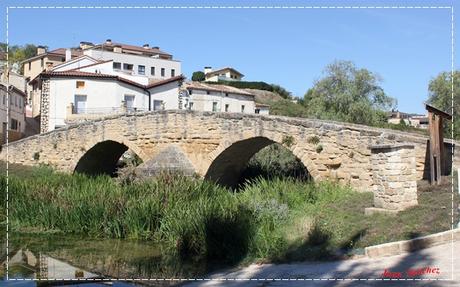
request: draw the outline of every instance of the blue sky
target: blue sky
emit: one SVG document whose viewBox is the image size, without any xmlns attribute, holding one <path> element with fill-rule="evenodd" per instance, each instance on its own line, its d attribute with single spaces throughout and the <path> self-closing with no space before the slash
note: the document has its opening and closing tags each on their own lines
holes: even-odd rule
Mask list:
<svg viewBox="0 0 460 287">
<path fill-rule="evenodd" d="M 424 113 L 423 103 L 428 97 L 428 81 L 442 71 L 451 71 L 451 9 L 445 9 L 25 9 L 9 8 L 9 41 L 11 45 L 29 43 L 46 45 L 52 48 L 78 46 L 80 41 L 101 42 L 108 38 L 118 42 L 140 45 L 147 43 L 165 50 L 181 61 L 184 74 L 190 78 L 193 71 L 200 70 L 205 66 L 219 67 L 232 66 L 246 75 L 245 80 L 264 81 L 281 85 L 300 98 L 322 74 L 324 67 L 335 60 L 349 60 L 380 75 L 383 80 L 382 84 L 387 94 L 398 99 L 398 107 L 401 111 Z M 223 6 L 317 6 L 449 6 L 454 5 L 454 1 L 398 1 L 394 0 L 382 1 L 224 1 L 75 1 L 45 1 L 5 0 L 0 3 L 1 19 L 0 32 L 6 40 L 6 6 L 75 6 L 143 6 L 147 5 L 190 6 L 218 5 Z"/>
</svg>

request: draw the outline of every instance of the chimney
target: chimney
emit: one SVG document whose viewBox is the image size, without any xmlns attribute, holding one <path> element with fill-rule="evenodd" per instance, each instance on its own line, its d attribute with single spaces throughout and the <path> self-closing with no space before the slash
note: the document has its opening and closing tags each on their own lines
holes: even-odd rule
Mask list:
<svg viewBox="0 0 460 287">
<path fill-rule="evenodd" d="M 66 62 L 70 60 L 71 60 L 71 50 L 67 48 L 65 52 L 65 60 Z"/>
<path fill-rule="evenodd" d="M 118 53 L 122 53 L 122 49 L 121 45 L 115 45 L 113 49 L 113 52 Z"/>
<path fill-rule="evenodd" d="M 144 44 L 143 47 L 145 49 L 149 49 L 149 44 Z"/>
<path fill-rule="evenodd" d="M 206 67 L 204 67 L 204 74 L 206 74 L 212 72 L 212 67 L 208 66 Z"/>
<path fill-rule="evenodd" d="M 152 46 L 152 49 L 156 49 L 159 50 L 159 47 L 158 46 L 154 46 L 153 48 Z"/>
<path fill-rule="evenodd" d="M 37 55 L 38 55 L 46 53 L 46 50 L 44 46 L 37 46 Z"/>
<path fill-rule="evenodd" d="M 105 43 L 107 45 L 111 45 L 112 43 L 111 39 L 107 39 Z"/>
<path fill-rule="evenodd" d="M 90 48 L 94 46 L 94 44 L 90 42 L 80 42 L 80 48 L 84 50 L 85 49 L 86 49 Z"/>
</svg>

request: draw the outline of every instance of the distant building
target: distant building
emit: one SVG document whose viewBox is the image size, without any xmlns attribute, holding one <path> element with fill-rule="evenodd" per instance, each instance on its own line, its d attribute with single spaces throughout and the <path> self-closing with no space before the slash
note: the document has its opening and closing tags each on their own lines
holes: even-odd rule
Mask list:
<svg viewBox="0 0 460 287">
<path fill-rule="evenodd" d="M 211 67 L 205 67 L 204 70 L 205 77 L 205 81 L 214 82 L 218 82 L 219 80 L 224 81 L 241 81 L 241 79 L 245 76 L 233 68 L 229 67 L 222 68 L 220 69 L 214 70 L 213 71 Z"/>
<path fill-rule="evenodd" d="M 24 136 L 25 126 L 25 116 L 26 94 L 14 86 L 1 82 L 0 85 L 0 109 L 1 135 L 0 140 L 3 145 L 6 141 L 6 136 L 8 132 L 8 138 L 10 142 L 20 139 Z M 7 95 L 9 95 L 9 117 L 7 117 Z"/>
<path fill-rule="evenodd" d="M 181 107 L 185 109 L 204 111 L 221 112 L 244 113 L 249 113 L 254 114 L 256 110 L 256 107 L 254 99 L 254 95 L 241 89 L 225 85 L 211 84 L 207 84 L 193 81 L 191 82 L 185 82 L 182 88 L 185 92 L 181 100 L 182 104 Z"/>
<path fill-rule="evenodd" d="M 397 110 L 394 110 L 389 113 L 388 117 L 387 122 L 391 124 L 400 124 L 402 120 L 406 125 L 411 126 L 417 128 L 426 129 L 428 126 L 428 118 L 426 115 L 414 114 L 407 113 L 401 112 Z"/>
</svg>

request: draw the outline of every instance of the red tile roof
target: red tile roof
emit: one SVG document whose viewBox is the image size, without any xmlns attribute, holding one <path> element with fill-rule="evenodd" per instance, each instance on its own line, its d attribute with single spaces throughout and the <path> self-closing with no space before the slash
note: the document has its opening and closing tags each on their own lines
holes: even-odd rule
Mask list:
<svg viewBox="0 0 460 287">
<path fill-rule="evenodd" d="M 166 56 L 172 58 L 172 55 L 159 49 L 158 47 L 152 47 L 146 48 L 139 46 L 131 45 L 120 43 L 112 42 L 109 44 L 105 42 L 104 43 L 96 45 L 93 47 L 87 49 L 101 48 L 105 48 L 104 49 L 108 48 L 112 49 L 115 47 L 120 47 L 124 50 L 129 50 L 138 52 L 142 52 L 144 54 L 149 54 L 153 55 L 158 54 Z"/>
<path fill-rule="evenodd" d="M 225 93 L 230 93 L 254 97 L 254 95 L 246 91 L 230 86 L 223 85 L 217 84 L 207 84 L 199 82 L 193 81 L 192 82 L 188 82 L 184 85 L 186 89 L 191 89 L 209 91 L 213 91 Z"/>
<path fill-rule="evenodd" d="M 53 54 L 63 56 L 65 56 L 66 48 L 60 48 L 53 50 L 46 53 L 44 54 Z M 83 55 L 83 51 L 78 49 L 71 49 L 71 56 L 73 57 L 77 57 Z"/>
<path fill-rule="evenodd" d="M 239 74 L 242 78 L 244 75 L 235 69 L 231 67 L 225 67 L 223 68 L 219 68 L 221 69 L 214 70 L 210 72 L 206 73 L 206 76 L 209 76 L 221 73 L 222 72 L 227 70 L 232 71 L 237 74 Z"/>
<path fill-rule="evenodd" d="M 62 56 L 64 57 L 65 55 L 66 48 L 60 48 L 40 54 L 27 59 L 21 62 L 22 63 L 26 63 L 36 59 L 39 59 L 49 55 Z M 83 51 L 79 49 L 71 49 L 71 58 L 77 57 L 83 55 Z"/>
<path fill-rule="evenodd" d="M 148 84 L 146 87 L 146 89 L 148 89 L 159 86 L 176 81 L 181 81 L 185 79 L 186 78 L 182 75 L 177 76 L 173 77 L 163 80 L 162 80 Z"/>
<path fill-rule="evenodd" d="M 62 77 L 66 77 L 70 78 L 74 77 L 81 78 L 88 78 L 109 79 L 114 80 L 135 86 L 142 89 L 148 89 L 154 87 L 160 86 L 172 82 L 182 80 L 185 78 L 183 75 L 181 75 L 167 79 L 154 83 L 147 85 L 143 85 L 125 78 L 115 75 L 104 74 L 87 72 L 72 70 L 57 72 L 53 71 L 46 71 L 41 73 L 40 76 L 45 78 Z"/>
</svg>

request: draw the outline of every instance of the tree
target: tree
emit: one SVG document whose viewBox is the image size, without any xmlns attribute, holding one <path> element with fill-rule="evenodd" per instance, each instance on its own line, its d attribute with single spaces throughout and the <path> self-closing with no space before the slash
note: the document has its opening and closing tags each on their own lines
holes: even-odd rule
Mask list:
<svg viewBox="0 0 460 287">
<path fill-rule="evenodd" d="M 396 100 L 386 95 L 380 84 L 382 80 L 378 75 L 363 68 L 357 68 L 351 61 L 336 61 L 327 66 L 323 72 L 324 77 L 315 82 L 313 88 L 309 89 L 305 95 L 302 104 L 308 108 L 310 116 L 322 119 L 328 119 L 370 125 L 380 125 L 386 123 L 386 111 L 396 106 Z"/>
<path fill-rule="evenodd" d="M 452 114 L 452 72 L 441 72 L 438 76 L 430 81 L 428 86 L 429 96 L 428 102 L 435 107 Z M 452 136 L 452 128 L 454 129 L 453 134 L 455 139 L 460 139 L 460 76 L 460 71 L 455 71 L 453 74 L 453 103 L 454 101 L 453 110 L 453 128 L 452 126 L 452 122 L 445 122 L 445 136 L 451 138 Z"/>
<path fill-rule="evenodd" d="M 278 94 L 282 97 L 286 99 L 292 99 L 292 94 L 284 88 L 280 86 L 275 84 L 271 84 L 272 90 L 274 92 Z"/>
<path fill-rule="evenodd" d="M 14 45 L 10 45 L 8 48 L 8 61 L 10 66 L 13 66 L 15 63 L 19 66 L 21 62 L 36 55 L 37 50 L 37 46 L 33 44 L 26 44 L 22 46 Z M 7 45 L 4 43 L 0 43 L 0 49 L 2 52 L 6 52 Z M 20 69 L 21 75 L 22 73 L 22 66 Z"/>
<path fill-rule="evenodd" d="M 198 81 L 200 82 L 205 80 L 205 76 L 204 72 L 200 71 L 197 71 L 192 74 L 192 81 Z"/>
</svg>

